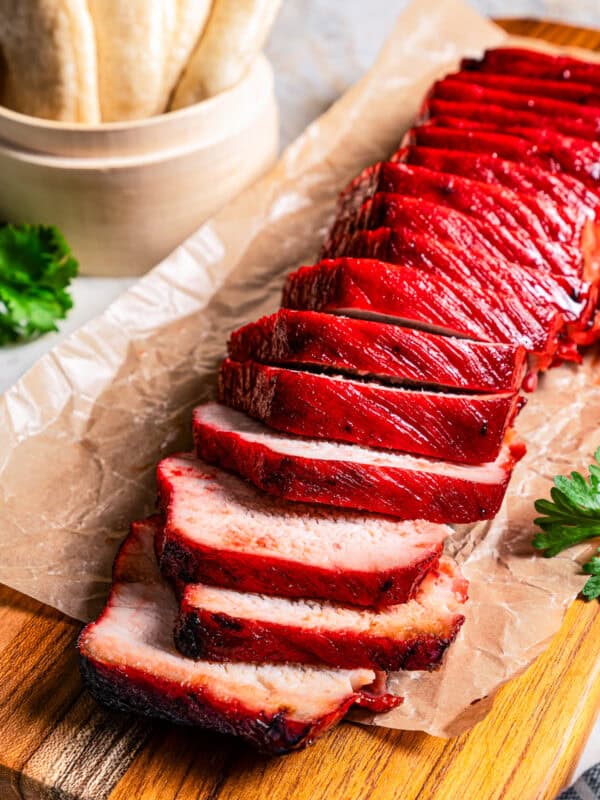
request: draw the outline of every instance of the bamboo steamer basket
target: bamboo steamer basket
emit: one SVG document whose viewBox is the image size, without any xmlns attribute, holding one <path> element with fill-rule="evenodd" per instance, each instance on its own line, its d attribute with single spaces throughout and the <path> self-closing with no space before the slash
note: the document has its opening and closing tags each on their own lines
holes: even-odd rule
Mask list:
<svg viewBox="0 0 600 800">
<path fill-rule="evenodd" d="M 111 276 L 140 275 L 156 264 L 241 190 L 262 174 L 274 162 L 278 147 L 278 118 L 272 68 L 261 54 L 238 86 L 198 104 L 167 114 L 135 122 L 102 124 L 95 126 L 66 124 L 42 120 L 0 108 L 0 219 L 13 222 L 34 222 L 58 225 L 81 264 L 81 274 Z"/>
</svg>

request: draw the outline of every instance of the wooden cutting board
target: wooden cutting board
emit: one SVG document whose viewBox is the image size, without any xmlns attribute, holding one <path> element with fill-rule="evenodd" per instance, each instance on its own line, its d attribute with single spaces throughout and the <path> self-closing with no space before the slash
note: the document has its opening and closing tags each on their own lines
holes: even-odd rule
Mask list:
<svg viewBox="0 0 600 800">
<path fill-rule="evenodd" d="M 545 654 L 523 675 L 500 690 L 491 713 L 469 733 L 449 741 L 418 734 L 344 724 L 306 751 L 277 759 L 260 758 L 239 742 L 214 735 L 141 720 L 102 710 L 82 691 L 74 645 L 80 626 L 55 611 L 0 586 L 0 800 L 291 800 L 512 800 L 552 800 L 567 781 L 581 753 L 600 705 L 600 604 L 577 601 L 568 612 L 565 623 Z M 521 20 L 500 23 L 511 33 L 539 37 L 554 42 L 600 50 L 600 33 L 552 24 Z"/>
</svg>

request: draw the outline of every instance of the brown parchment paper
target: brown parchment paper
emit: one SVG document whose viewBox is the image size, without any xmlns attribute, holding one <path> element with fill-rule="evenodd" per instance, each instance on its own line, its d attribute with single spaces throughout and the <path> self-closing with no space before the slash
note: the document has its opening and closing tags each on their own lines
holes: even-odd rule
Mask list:
<svg viewBox="0 0 600 800">
<path fill-rule="evenodd" d="M 422 0 L 413 4 L 399 19 L 373 69 L 289 147 L 273 171 L 224 210 L 98 317 L 45 356 L 0 400 L 0 581 L 83 621 L 97 613 L 107 593 L 113 556 L 130 520 L 154 508 L 154 467 L 160 456 L 189 446 L 191 408 L 212 395 L 215 370 L 230 330 L 277 307 L 284 275 L 300 263 L 312 261 L 332 214 L 338 190 L 364 166 L 390 154 L 413 119 L 427 87 L 435 77 L 453 67 L 460 57 L 506 41 L 507 35 L 458 0 Z M 380 725 L 424 730 L 439 736 L 459 734 L 483 716 L 491 701 L 473 702 L 490 696 L 498 686 L 524 669 L 541 651 L 559 627 L 565 610 L 585 582 L 577 564 L 592 550 L 586 546 L 547 561 L 531 551 L 533 500 L 548 493 L 553 475 L 585 467 L 600 441 L 600 363 L 590 356 L 582 368 L 559 368 L 546 376 L 517 423 L 530 448 L 527 458 L 517 468 L 504 506 L 496 521 L 458 530 L 450 545 L 472 583 L 467 623 L 440 673 L 394 674 L 390 684 L 406 698 L 401 708 L 372 720 Z"/>
</svg>

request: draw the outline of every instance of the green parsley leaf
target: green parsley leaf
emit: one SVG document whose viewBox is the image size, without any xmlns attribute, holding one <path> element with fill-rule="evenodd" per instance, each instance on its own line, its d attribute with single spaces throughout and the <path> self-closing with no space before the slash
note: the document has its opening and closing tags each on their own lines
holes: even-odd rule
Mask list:
<svg viewBox="0 0 600 800">
<path fill-rule="evenodd" d="M 600 558 L 597 554 L 585 564 L 583 566 L 583 572 L 592 576 L 587 581 L 582 591 L 583 596 L 589 600 L 600 597 Z M 600 547 L 597 552 L 600 554 Z"/>
<path fill-rule="evenodd" d="M 542 515 L 533 521 L 542 530 L 533 538 L 533 545 L 544 552 L 544 556 L 552 557 L 571 546 L 591 538 L 600 536 L 600 448 L 593 454 L 596 462 L 589 467 L 589 477 L 587 481 L 580 473 L 572 472 L 570 477 L 560 476 L 555 477 L 551 495 L 552 500 L 541 499 L 535 502 L 535 509 Z M 583 566 L 583 571 L 591 576 L 585 585 L 582 594 L 587 599 L 594 599 L 600 597 L 600 547 L 598 554 Z"/>
<path fill-rule="evenodd" d="M 72 278 L 77 274 L 78 266 L 64 238 L 55 227 L 40 225 L 1 225 L 0 230 L 0 345 L 26 341 L 46 332 L 57 330 L 56 321 L 64 318 L 73 305 L 71 296 L 66 290 Z"/>
</svg>

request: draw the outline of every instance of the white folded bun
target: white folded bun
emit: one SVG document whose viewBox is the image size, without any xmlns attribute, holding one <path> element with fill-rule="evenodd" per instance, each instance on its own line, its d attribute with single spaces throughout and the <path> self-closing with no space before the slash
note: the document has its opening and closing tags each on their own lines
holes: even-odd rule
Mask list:
<svg viewBox="0 0 600 800">
<path fill-rule="evenodd" d="M 204 31 L 211 10 L 212 0 L 174 0 L 176 11 L 175 23 L 164 71 L 163 90 L 163 95 L 161 99 L 162 111 L 166 110 L 171 95 Z"/>
<path fill-rule="evenodd" d="M 0 50 L 2 54 L 3 70 L 0 104 L 28 115 L 67 122 L 98 123 L 100 119 L 97 84 L 96 53 L 93 27 L 86 0 L 0 0 Z"/>
<path fill-rule="evenodd" d="M 176 89 L 170 108 L 175 109 L 190 105 L 231 87 L 239 82 L 258 53 L 262 48 L 281 4 L 281 0 L 216 0 L 204 33 L 200 40 Z"/>
<path fill-rule="evenodd" d="M 161 96 L 166 54 L 166 44 L 173 30 L 174 6 L 171 0 L 88 0 L 95 30 L 98 55 L 98 80 L 102 121 L 117 121 L 143 118 L 160 112 L 159 100 Z"/>
<path fill-rule="evenodd" d="M 204 29 L 211 9 L 211 0 L 88 0 L 95 30 L 98 55 L 98 77 L 102 121 L 135 120 L 165 112 L 172 91 Z"/>
</svg>

